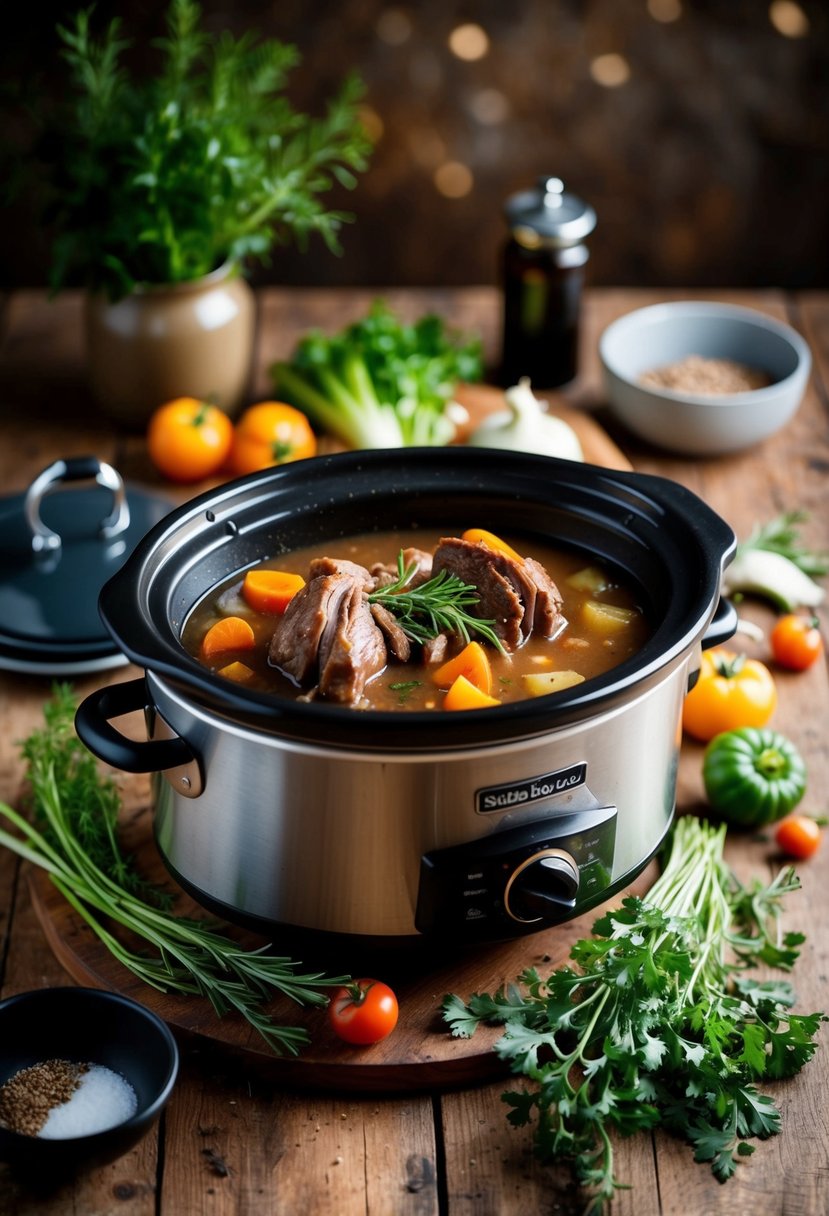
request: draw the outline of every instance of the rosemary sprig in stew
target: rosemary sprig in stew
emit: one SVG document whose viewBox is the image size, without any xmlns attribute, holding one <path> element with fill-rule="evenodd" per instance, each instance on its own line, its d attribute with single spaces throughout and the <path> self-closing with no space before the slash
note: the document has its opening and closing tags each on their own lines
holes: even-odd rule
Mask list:
<svg viewBox="0 0 829 1216">
<path fill-rule="evenodd" d="M 419 643 L 429 641 L 443 631 L 457 633 L 465 642 L 469 642 L 471 633 L 477 633 L 504 654 L 504 646 L 493 628 L 494 619 L 482 619 L 470 614 L 467 609 L 479 603 L 477 588 L 444 570 L 428 580 L 414 587 L 409 586 L 418 569 L 416 561 L 406 566 L 401 551 L 397 559 L 398 576 L 395 581 L 372 592 L 368 596 L 369 602 L 379 603 L 392 613 L 407 636 Z"/>
</svg>

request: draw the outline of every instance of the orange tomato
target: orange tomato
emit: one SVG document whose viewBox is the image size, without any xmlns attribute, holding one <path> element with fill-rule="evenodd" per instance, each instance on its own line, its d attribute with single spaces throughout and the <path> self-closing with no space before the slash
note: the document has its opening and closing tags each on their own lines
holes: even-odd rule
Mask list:
<svg viewBox="0 0 829 1216">
<path fill-rule="evenodd" d="M 181 397 L 160 406 L 150 418 L 147 433 L 148 455 L 155 466 L 166 478 L 183 483 L 198 481 L 215 473 L 222 467 L 230 452 L 233 439 L 233 426 L 228 416 L 218 406 L 190 397 Z"/>
<path fill-rule="evenodd" d="M 242 415 L 236 425 L 230 459 L 231 467 L 235 474 L 242 475 L 277 465 L 314 456 L 317 449 L 317 441 L 306 415 L 286 403 L 267 401 L 250 406 Z"/>
</svg>

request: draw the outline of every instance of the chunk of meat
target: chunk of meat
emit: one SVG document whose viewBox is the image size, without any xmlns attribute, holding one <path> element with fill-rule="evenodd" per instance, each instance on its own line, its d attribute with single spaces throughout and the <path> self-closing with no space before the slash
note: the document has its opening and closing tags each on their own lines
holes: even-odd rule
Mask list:
<svg viewBox="0 0 829 1216">
<path fill-rule="evenodd" d="M 383 634 L 374 619 L 362 590 L 356 583 L 339 603 L 336 615 L 331 625 L 325 630 L 319 649 L 319 692 L 323 698 L 345 704 L 353 704 L 359 701 L 366 683 L 386 665 L 387 651 Z"/>
<path fill-rule="evenodd" d="M 353 703 L 359 700 L 367 681 L 384 667 L 388 656 L 383 635 L 372 617 L 363 589 L 365 570 L 359 567 L 357 573 L 334 569 L 331 573 L 318 573 L 294 596 L 284 614 L 278 619 L 269 647 L 269 660 L 302 686 L 317 682 L 320 696 L 342 703 Z"/>
<path fill-rule="evenodd" d="M 370 569 L 370 573 L 373 581 L 373 589 L 377 589 L 388 586 L 397 581 L 398 575 L 396 568 L 386 564 L 377 562 L 373 564 Z"/>
<path fill-rule="evenodd" d="M 396 660 L 407 663 L 411 655 L 411 641 L 392 613 L 383 605 L 379 603 L 372 603 L 370 607 L 371 614 L 384 635 L 389 650 Z"/>
<path fill-rule="evenodd" d="M 549 638 L 560 632 L 567 622 L 561 612 L 563 598 L 557 586 L 543 566 L 533 558 L 524 558 L 523 568 L 535 584 L 536 590 L 533 628 Z"/>
<path fill-rule="evenodd" d="M 315 680 L 318 668 L 318 655 L 321 638 L 330 620 L 335 619 L 342 600 L 358 585 L 353 576 L 337 572 L 310 579 L 291 600 L 284 614 L 278 618 L 269 649 L 269 661 L 278 667 L 299 684 L 304 685 Z"/>
<path fill-rule="evenodd" d="M 411 565 L 415 565 L 415 571 L 407 586 L 416 587 L 429 580 L 432 575 L 432 554 L 416 547 L 409 547 L 402 550 L 403 566 L 405 570 Z M 377 588 L 389 585 L 397 580 L 399 576 L 397 563 L 378 563 L 372 565 L 370 572 L 374 580 L 374 584 Z"/>
<path fill-rule="evenodd" d="M 374 590 L 375 583 L 367 568 L 350 560 L 324 556 L 312 560 L 309 565 L 309 581 L 319 576 L 337 573 L 348 574 L 357 580 L 362 588 L 366 590 Z"/>
<path fill-rule="evenodd" d="M 478 595 L 478 603 L 469 609 L 470 614 L 494 622 L 493 629 L 508 649 L 516 649 L 525 638 L 522 628 L 525 612 L 524 603 L 514 585 L 501 568 L 500 555 L 480 544 L 468 542 L 458 538 L 442 538 L 435 552 L 433 562 L 433 574 L 437 575 L 442 570 L 455 575 L 465 583 L 475 587 Z"/>
<path fill-rule="evenodd" d="M 486 545 L 455 538 L 442 538 L 435 552 L 433 563 L 433 574 L 444 570 L 476 588 L 479 599 L 477 605 L 470 609 L 471 615 L 492 620 L 494 630 L 507 649 L 514 650 L 522 645 L 534 628 L 540 628 L 549 637 L 560 628 L 561 595 L 542 566 L 532 559 L 519 561 Z"/>
<path fill-rule="evenodd" d="M 422 644 L 422 656 L 424 664 L 437 664 L 443 662 L 447 655 L 449 647 L 449 637 L 445 632 L 441 632 L 431 639 Z"/>
</svg>

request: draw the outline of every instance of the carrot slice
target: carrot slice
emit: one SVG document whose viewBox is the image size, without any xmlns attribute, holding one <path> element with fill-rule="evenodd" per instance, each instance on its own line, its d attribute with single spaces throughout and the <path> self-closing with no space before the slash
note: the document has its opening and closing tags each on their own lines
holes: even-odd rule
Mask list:
<svg viewBox="0 0 829 1216">
<path fill-rule="evenodd" d="M 459 675 L 455 680 L 446 695 L 443 704 L 446 710 L 468 710 L 500 705 L 501 702 L 480 690 L 463 675 Z"/>
<path fill-rule="evenodd" d="M 242 590 L 243 596 L 249 605 L 257 612 L 268 614 L 280 614 L 284 612 L 293 597 L 305 584 L 304 578 L 298 574 L 267 569 L 257 569 L 246 572 Z"/>
<path fill-rule="evenodd" d="M 523 557 L 514 550 L 511 546 L 494 534 L 484 529 L 472 528 L 463 532 L 461 539 L 473 543 L 479 543 L 484 545 L 488 548 L 502 553 L 522 563 Z"/>
<path fill-rule="evenodd" d="M 242 618 L 234 616 L 228 616 L 216 622 L 207 632 L 202 643 L 202 653 L 205 658 L 209 658 L 216 654 L 226 651 L 250 649 L 255 645 L 255 637 L 251 624 Z"/>
<path fill-rule="evenodd" d="M 492 686 L 492 674 L 489 660 L 481 644 L 473 640 L 456 656 L 437 668 L 432 674 L 433 682 L 440 686 L 450 686 L 460 674 L 483 693 L 490 695 Z"/>
</svg>

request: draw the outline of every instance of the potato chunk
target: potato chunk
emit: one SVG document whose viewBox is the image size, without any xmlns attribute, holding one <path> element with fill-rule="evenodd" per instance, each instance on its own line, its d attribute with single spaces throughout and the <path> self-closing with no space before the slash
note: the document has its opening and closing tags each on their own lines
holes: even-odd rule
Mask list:
<svg viewBox="0 0 829 1216">
<path fill-rule="evenodd" d="M 578 684 L 584 681 L 585 677 L 576 671 L 570 670 L 557 670 L 557 671 L 538 673 L 530 673 L 522 676 L 522 682 L 528 694 L 532 696 L 541 696 L 560 691 Z"/>
<path fill-rule="evenodd" d="M 566 580 L 567 585 L 576 590 L 588 592 L 595 594 L 608 588 L 611 584 L 609 578 L 599 566 L 588 566 L 568 576 Z"/>
<path fill-rule="evenodd" d="M 582 623 L 588 628 L 602 634 L 615 634 L 629 627 L 639 614 L 633 609 L 625 608 L 592 600 L 585 602 L 582 608 Z"/>
</svg>

